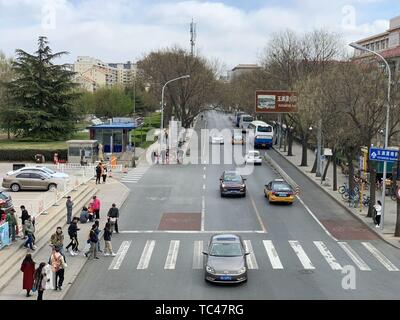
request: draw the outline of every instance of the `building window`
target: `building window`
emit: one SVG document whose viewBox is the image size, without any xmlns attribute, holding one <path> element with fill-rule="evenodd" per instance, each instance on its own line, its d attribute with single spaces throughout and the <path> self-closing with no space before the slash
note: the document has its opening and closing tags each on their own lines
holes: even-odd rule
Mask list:
<svg viewBox="0 0 400 320">
<path fill-rule="evenodd" d="M 379 51 L 380 49 L 380 42 L 376 42 L 375 45 L 376 50 Z"/>
</svg>

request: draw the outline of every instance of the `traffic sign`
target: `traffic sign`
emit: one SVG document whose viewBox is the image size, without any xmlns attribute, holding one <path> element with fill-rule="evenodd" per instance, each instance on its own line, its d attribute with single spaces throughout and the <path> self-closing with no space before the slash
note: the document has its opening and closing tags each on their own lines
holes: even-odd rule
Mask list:
<svg viewBox="0 0 400 320">
<path fill-rule="evenodd" d="M 396 150 L 390 149 L 370 148 L 369 157 L 370 160 L 377 161 L 384 161 L 393 162 L 397 161 L 398 153 L 400 151 Z"/>
</svg>

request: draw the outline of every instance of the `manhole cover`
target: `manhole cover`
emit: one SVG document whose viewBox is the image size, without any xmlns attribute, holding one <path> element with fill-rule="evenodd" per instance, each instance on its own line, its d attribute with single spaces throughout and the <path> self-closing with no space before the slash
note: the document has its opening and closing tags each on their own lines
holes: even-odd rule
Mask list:
<svg viewBox="0 0 400 320">
<path fill-rule="evenodd" d="M 299 273 L 304 274 L 312 274 L 315 272 L 311 270 L 302 269 L 304 270 L 300 270 Z"/>
</svg>

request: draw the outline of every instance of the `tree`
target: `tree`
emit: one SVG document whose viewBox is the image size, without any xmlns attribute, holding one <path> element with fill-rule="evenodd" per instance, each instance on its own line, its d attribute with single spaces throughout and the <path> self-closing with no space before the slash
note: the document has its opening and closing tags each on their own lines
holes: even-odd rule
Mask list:
<svg viewBox="0 0 400 320">
<path fill-rule="evenodd" d="M 10 124 L 13 119 L 12 107 L 10 107 L 8 93 L 6 89 L 7 84 L 11 81 L 13 77 L 12 68 L 12 59 L 7 59 L 5 55 L 0 51 L 0 123 L 2 127 L 7 129 L 8 140 L 10 137 Z"/>
<path fill-rule="evenodd" d="M 190 79 L 184 79 L 179 81 L 171 82 L 166 89 L 164 95 L 165 102 L 164 113 L 164 124 L 173 116 L 182 122 L 182 127 L 187 127 L 191 125 L 195 117 L 202 111 L 207 109 L 214 99 L 214 94 L 216 87 L 216 72 L 206 60 L 199 56 L 192 56 L 187 52 L 179 48 L 172 48 L 155 51 L 150 53 L 137 63 L 139 71 L 145 82 L 150 84 L 151 90 L 149 91 L 157 101 L 161 101 L 161 91 L 164 84 L 170 80 L 185 75 L 190 75 Z"/>
<path fill-rule="evenodd" d="M 52 53 L 46 37 L 40 36 L 38 42 L 38 50 L 32 55 L 20 49 L 16 50 L 17 57 L 13 64 L 13 71 L 15 74 L 15 79 L 8 83 L 7 87 L 10 98 L 10 107 L 12 105 L 10 126 L 11 130 L 19 136 L 40 140 L 48 139 L 53 140 L 64 139 L 70 136 L 74 130 L 76 117 L 73 111 L 73 102 L 80 94 L 72 90 L 77 86 L 72 81 L 73 72 L 68 70 L 66 65 L 55 65 L 52 60 L 68 53 L 65 52 Z"/>
<path fill-rule="evenodd" d="M 116 87 L 107 88 L 103 87 L 95 91 L 93 95 L 94 105 L 94 112 L 96 116 L 101 117 L 105 117 L 109 118 L 121 116 L 126 116 L 132 114 L 133 110 L 133 103 L 129 96 L 125 93 L 122 87 L 114 86 Z"/>
</svg>

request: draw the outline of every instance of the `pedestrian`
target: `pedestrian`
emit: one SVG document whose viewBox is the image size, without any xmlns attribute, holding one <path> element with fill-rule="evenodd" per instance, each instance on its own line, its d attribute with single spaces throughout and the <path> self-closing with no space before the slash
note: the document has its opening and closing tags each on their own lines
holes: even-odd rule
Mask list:
<svg viewBox="0 0 400 320">
<path fill-rule="evenodd" d="M 8 222 L 9 228 L 9 236 L 10 236 L 12 241 L 15 241 L 16 239 L 16 234 L 17 220 L 15 215 L 15 211 L 16 210 L 12 209 L 8 212 L 6 221 Z"/>
<path fill-rule="evenodd" d="M 111 225 L 108 221 L 105 225 L 104 232 L 104 239 L 105 243 L 104 256 L 108 256 L 110 255 L 114 256 L 117 255 L 113 252 L 112 247 L 111 241 L 112 233 Z"/>
<path fill-rule="evenodd" d="M 65 262 L 64 256 L 60 253 L 60 251 L 58 247 L 56 247 L 52 254 L 50 259 L 51 263 L 52 270 L 55 274 L 55 290 L 60 289 L 58 290 L 62 290 L 62 286 L 64 279 L 65 269 L 67 266 Z"/>
<path fill-rule="evenodd" d="M 101 179 L 102 169 L 102 164 L 100 161 L 96 167 L 96 184 L 101 184 L 100 177 Z"/>
<path fill-rule="evenodd" d="M 66 206 L 67 210 L 67 224 L 70 224 L 71 223 L 72 211 L 74 203 L 73 202 L 71 199 L 71 196 L 67 196 Z"/>
<path fill-rule="evenodd" d="M 25 225 L 25 221 L 28 219 L 29 215 L 29 214 L 24 205 L 22 205 L 20 206 L 21 212 L 21 217 L 20 217 L 22 222 L 22 226 L 23 238 L 21 239 L 26 239 L 27 235 L 26 234 Z"/>
<path fill-rule="evenodd" d="M 108 170 L 107 169 L 107 165 L 105 164 L 103 164 L 102 169 L 102 173 L 103 183 L 106 183 L 107 174 Z"/>
<path fill-rule="evenodd" d="M 115 203 L 113 203 L 111 208 L 109 210 L 107 215 L 108 219 L 108 222 L 110 222 L 111 228 L 112 229 L 114 228 L 117 234 L 118 232 L 119 234 L 118 227 L 119 209 L 117 208 Z"/>
<path fill-rule="evenodd" d="M 80 223 L 86 223 L 89 219 L 89 215 L 88 208 L 85 206 L 84 206 L 80 214 L 80 218 L 79 219 Z"/>
<path fill-rule="evenodd" d="M 90 246 L 89 253 L 85 253 L 86 256 L 88 256 L 89 260 L 92 256 L 93 258 L 94 259 L 99 259 L 97 256 L 97 247 L 98 237 L 96 231 L 97 225 L 95 224 L 93 224 L 89 234 L 89 238 L 88 240 L 90 244 Z"/>
<path fill-rule="evenodd" d="M 66 248 L 72 256 L 76 255 L 78 253 L 76 253 L 78 245 L 78 238 L 77 231 L 80 230 L 77 226 L 77 220 L 78 219 L 74 218 L 68 229 L 68 233 L 71 240 L 69 244 L 68 244 Z"/>
<path fill-rule="evenodd" d="M 47 275 L 45 269 L 46 263 L 42 262 L 41 262 L 39 266 L 36 270 L 34 276 L 34 284 L 33 288 L 38 291 L 38 296 L 37 300 L 43 300 L 43 295 L 44 291 L 46 288 L 46 283 L 51 280 L 47 279 Z"/>
<path fill-rule="evenodd" d="M 93 204 L 92 201 L 89 205 L 88 211 L 89 217 L 89 222 L 92 222 L 94 217 L 94 211 Z"/>
<path fill-rule="evenodd" d="M 100 232 L 101 232 L 99 224 L 99 220 L 97 220 L 94 222 L 96 226 L 96 230 L 95 231 L 98 239 L 100 239 Z M 100 245 L 100 241 L 98 241 L 97 244 L 97 251 L 101 253 L 104 252 L 101 249 Z"/>
<path fill-rule="evenodd" d="M 374 205 L 375 213 L 375 219 L 376 228 L 379 228 L 380 226 L 381 217 L 382 209 L 382 205 L 380 199 L 379 201 L 378 199 L 377 204 Z"/>
<path fill-rule="evenodd" d="M 53 248 L 53 249 L 58 248 L 62 255 L 65 255 L 64 250 L 63 243 L 64 245 L 64 235 L 61 227 L 57 227 L 56 231 L 51 237 L 50 241 Z"/>
<path fill-rule="evenodd" d="M 33 225 L 31 216 L 29 216 L 27 220 L 25 222 L 25 230 L 27 235 L 27 239 L 24 245 L 24 247 L 28 248 L 29 247 L 33 252 L 35 249 L 33 244 L 34 240 L 35 226 Z"/>
<path fill-rule="evenodd" d="M 95 218 L 97 220 L 101 219 L 100 218 L 100 200 L 96 197 L 98 196 L 93 196 L 92 206 L 94 210 Z"/>
<path fill-rule="evenodd" d="M 29 297 L 30 295 L 30 291 L 32 290 L 34 282 L 35 264 L 35 263 L 32 259 L 32 258 L 31 254 L 27 254 L 24 259 L 21 265 L 20 269 L 23 273 L 23 290 L 26 290 L 26 296 Z"/>
</svg>

